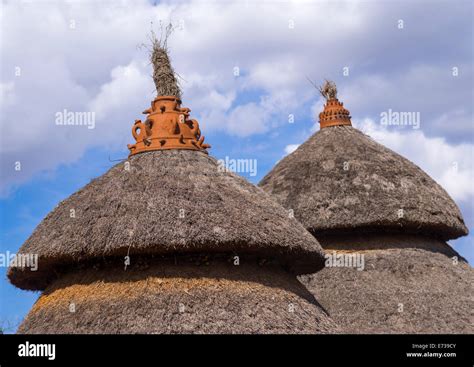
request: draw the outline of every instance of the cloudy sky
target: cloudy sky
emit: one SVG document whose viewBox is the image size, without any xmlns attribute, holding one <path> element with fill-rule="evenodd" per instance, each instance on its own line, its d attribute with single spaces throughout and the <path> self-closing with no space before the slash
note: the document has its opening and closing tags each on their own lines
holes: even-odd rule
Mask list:
<svg viewBox="0 0 474 367">
<path fill-rule="evenodd" d="M 211 154 L 219 158 L 248 158 L 258 160 L 258 174 L 248 179 L 256 184 L 277 161 L 294 149 L 318 129 L 316 117 L 324 104 L 307 77 L 319 84 L 326 78 L 337 81 L 340 98 L 353 115 L 353 124 L 377 140 L 412 160 L 439 182 L 459 204 L 469 228 L 474 225 L 473 106 L 473 7 L 472 1 L 237 1 L 185 1 L 181 2 L 127 1 L 3 1 L 1 10 L 0 143 L 0 252 L 16 251 L 40 221 L 55 205 L 128 154 L 126 144 L 132 143 L 131 126 L 155 95 L 145 46 L 151 29 L 158 31 L 160 22 L 175 24 L 176 29 L 168 42 L 174 67 L 181 77 L 184 104 L 200 122 L 206 141 L 212 145 Z M 9 285 L 2 267 L 0 273 L 0 321 L 13 324 L 22 318 L 37 297 L 36 293 L 20 291 Z M 94 112 L 96 126 L 58 126 L 55 121 L 56 114 L 65 110 L 75 112 Z M 420 127 L 381 125 L 381 113 L 389 111 L 420 113 Z M 469 262 L 474 263 L 472 236 L 450 242 Z"/>
</svg>

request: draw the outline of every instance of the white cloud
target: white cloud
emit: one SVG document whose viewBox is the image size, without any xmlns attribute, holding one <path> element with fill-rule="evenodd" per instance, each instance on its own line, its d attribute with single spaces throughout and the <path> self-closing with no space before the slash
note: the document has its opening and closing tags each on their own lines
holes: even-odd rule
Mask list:
<svg viewBox="0 0 474 367">
<path fill-rule="evenodd" d="M 313 123 L 313 124 L 310 131 L 313 133 L 319 130 L 320 127 L 319 122 L 319 115 L 324 109 L 325 100 L 322 96 L 318 96 L 320 97 L 312 104 L 311 109 L 311 115 Z"/>
<path fill-rule="evenodd" d="M 124 102 L 130 103 L 130 99 L 136 102 L 145 103 L 145 98 L 149 96 L 149 91 L 153 88 L 151 80 L 139 67 L 136 62 L 132 62 L 128 65 L 115 67 L 111 72 L 111 80 L 101 86 L 99 92 L 89 104 L 91 110 L 95 111 L 99 119 L 105 119 L 109 114 L 121 109 Z"/>
<path fill-rule="evenodd" d="M 12 82 L 8 82 L 4 83 L 0 83 L 0 104 L 5 107 L 9 105 L 12 105 L 15 101 L 14 87 L 14 83 Z"/>
<path fill-rule="evenodd" d="M 339 86 L 340 95 L 346 103 L 346 107 L 355 115 L 378 117 L 381 113 L 390 109 L 401 112 L 415 112 L 421 114 L 421 128 L 427 136 L 442 136 L 464 141 L 471 137 L 473 124 L 472 115 L 472 88 L 473 78 L 472 65 L 462 65 L 463 77 L 452 75 L 452 65 L 432 65 L 424 63 L 410 66 L 392 73 L 377 72 L 358 75 L 351 83 L 344 83 Z"/>
<path fill-rule="evenodd" d="M 269 129 L 270 115 L 267 115 L 267 111 L 259 105 L 252 103 L 248 103 L 248 104 L 237 106 L 230 114 L 227 121 L 227 127 L 232 134 L 242 137 L 266 132 Z"/>
<path fill-rule="evenodd" d="M 298 68 L 296 61 L 293 57 L 288 59 L 283 59 L 261 62 L 256 65 L 251 69 L 248 77 L 246 83 L 248 87 L 262 88 L 269 91 L 277 90 L 282 88 L 286 89 L 301 85 L 305 82 L 305 77 Z"/>
<path fill-rule="evenodd" d="M 291 144 L 287 145 L 284 149 L 285 155 L 287 155 L 292 153 L 301 145 L 299 144 Z"/>
<path fill-rule="evenodd" d="M 462 144 L 449 144 L 445 139 L 441 138 L 427 137 L 423 131 L 410 129 L 401 129 L 397 127 L 386 127 L 376 123 L 372 120 L 366 119 L 359 122 L 353 122 L 355 126 L 377 141 L 412 161 L 425 171 L 441 185 L 456 201 L 470 203 L 474 198 L 474 185 L 472 185 L 474 177 L 474 144 L 460 143 Z"/>
</svg>

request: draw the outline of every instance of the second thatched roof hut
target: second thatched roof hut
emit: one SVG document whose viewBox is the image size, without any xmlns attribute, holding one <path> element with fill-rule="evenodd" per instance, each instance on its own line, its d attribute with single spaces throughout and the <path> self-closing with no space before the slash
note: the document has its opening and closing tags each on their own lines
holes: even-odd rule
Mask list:
<svg viewBox="0 0 474 367">
<path fill-rule="evenodd" d="M 474 332 L 472 315 L 474 272 L 467 262 L 445 242 L 468 233 L 458 207 L 441 186 L 413 163 L 378 143 L 352 126 L 349 112 L 337 98 L 335 86 L 329 82 L 322 91 L 328 101 L 319 117 L 321 128 L 295 151 L 280 161 L 264 178 L 259 185 L 287 209 L 291 209 L 296 217 L 321 243 L 327 254 L 325 270 L 308 277 L 303 277 L 303 281 L 347 333 L 387 333 Z"/>
</svg>

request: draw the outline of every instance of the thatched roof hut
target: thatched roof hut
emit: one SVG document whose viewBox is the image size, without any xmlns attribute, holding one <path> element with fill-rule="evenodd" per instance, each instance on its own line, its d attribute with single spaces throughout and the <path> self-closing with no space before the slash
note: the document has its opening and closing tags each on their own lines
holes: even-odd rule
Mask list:
<svg viewBox="0 0 474 367">
<path fill-rule="evenodd" d="M 374 141 L 351 125 L 349 112 L 335 96 L 323 92 L 332 86 L 327 84 L 322 92 L 328 98 L 324 110 L 319 116 L 321 128 L 294 152 L 283 159 L 263 179 L 259 185 L 287 209 L 292 209 L 296 218 L 319 240 L 328 255 L 363 255 L 365 262 L 364 271 L 359 271 L 353 267 L 335 266 L 308 277 L 303 277 L 303 281 L 346 332 L 474 332 L 472 311 L 474 271 L 445 241 L 467 234 L 467 230 L 458 207 L 441 186 L 410 161 Z"/>
<path fill-rule="evenodd" d="M 39 255 L 39 269 L 35 272 L 19 267 L 11 267 L 7 276 L 13 284 L 23 289 L 44 291 L 20 327 L 20 333 L 300 333 L 333 332 L 337 327 L 314 298 L 297 280 L 296 275 L 315 272 L 324 266 L 323 252 L 317 241 L 294 219 L 266 193 L 235 174 L 227 171 L 210 156 L 196 120 L 189 119 L 190 110 L 181 106 L 181 100 L 176 96 L 162 96 L 157 88 L 159 95 L 145 112 L 148 116 L 144 123 L 137 119 L 132 131 L 137 143 L 129 145 L 130 155 L 126 162 L 120 163 L 59 204 L 39 225 L 20 249 L 21 254 L 33 253 Z"/>
</svg>

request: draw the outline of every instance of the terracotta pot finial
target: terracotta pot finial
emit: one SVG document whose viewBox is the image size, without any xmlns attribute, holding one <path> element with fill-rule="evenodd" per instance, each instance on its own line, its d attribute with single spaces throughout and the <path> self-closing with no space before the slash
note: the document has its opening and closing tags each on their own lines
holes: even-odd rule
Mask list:
<svg viewBox="0 0 474 367">
<path fill-rule="evenodd" d="M 128 145 L 131 155 L 147 151 L 176 149 L 195 150 L 206 152 L 210 145 L 204 143 L 204 138 L 201 134 L 198 122 L 193 119 L 189 119 L 190 109 L 181 107 L 181 100 L 174 96 L 159 96 L 151 102 L 151 107 L 143 112 L 148 117 L 144 123 L 140 120 L 136 120 L 132 128 L 132 134 L 137 143 Z"/>
<path fill-rule="evenodd" d="M 351 126 L 351 119 L 350 112 L 342 106 L 344 104 L 337 99 L 337 88 L 335 83 L 331 81 L 326 80 L 323 86 L 318 88 L 320 92 L 326 100 L 326 103 L 323 111 L 319 114 L 319 118 L 320 128 L 332 126 L 347 125 Z"/>
</svg>

